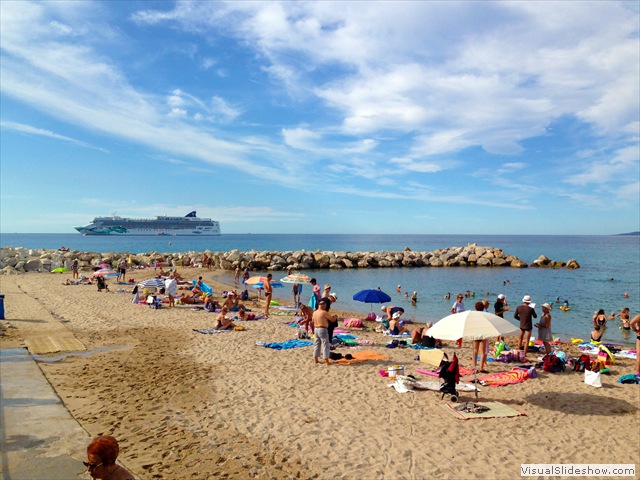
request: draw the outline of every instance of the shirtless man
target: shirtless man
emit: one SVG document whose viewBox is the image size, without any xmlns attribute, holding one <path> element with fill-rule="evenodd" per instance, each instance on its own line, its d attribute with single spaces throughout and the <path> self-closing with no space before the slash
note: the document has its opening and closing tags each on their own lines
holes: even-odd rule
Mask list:
<svg viewBox="0 0 640 480">
<path fill-rule="evenodd" d="M 227 317 L 228 310 L 224 307 L 222 307 L 221 312 L 216 317 L 216 324 L 214 328 L 218 330 L 225 330 L 236 327 L 231 319 Z"/>
<path fill-rule="evenodd" d="M 525 295 L 523 299 L 523 303 L 517 307 L 514 314 L 514 318 L 520 321 L 520 332 L 518 342 L 518 350 L 523 350 L 523 339 L 524 341 L 524 357 L 523 361 L 527 361 L 526 356 L 528 351 L 532 328 L 533 329 L 532 318 L 537 318 L 537 315 L 534 309 L 530 307 L 531 299 L 530 295 Z"/>
</svg>

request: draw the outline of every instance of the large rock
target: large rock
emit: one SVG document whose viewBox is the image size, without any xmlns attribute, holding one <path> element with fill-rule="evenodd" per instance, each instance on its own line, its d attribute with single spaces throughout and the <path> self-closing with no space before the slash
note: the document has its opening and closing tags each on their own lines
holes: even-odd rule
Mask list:
<svg viewBox="0 0 640 480">
<path fill-rule="evenodd" d="M 574 259 L 570 259 L 567 263 L 566 268 L 569 269 L 576 269 L 580 268 L 580 266 L 578 262 Z"/>
</svg>

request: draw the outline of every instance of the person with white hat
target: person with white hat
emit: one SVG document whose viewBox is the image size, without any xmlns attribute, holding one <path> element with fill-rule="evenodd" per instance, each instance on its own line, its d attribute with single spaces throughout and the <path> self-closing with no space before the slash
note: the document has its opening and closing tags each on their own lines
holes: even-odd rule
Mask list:
<svg viewBox="0 0 640 480">
<path fill-rule="evenodd" d="M 550 315 L 551 305 L 548 303 L 544 303 L 542 306 L 543 313 L 541 317 L 541 321 L 535 324 L 538 329 L 538 339 L 542 341 L 545 347 L 545 351 L 548 356 L 551 352 L 551 348 L 550 343 L 553 339 L 551 329 L 551 313 Z"/>
<path fill-rule="evenodd" d="M 526 362 L 528 361 L 526 357 L 528 350 L 531 333 L 533 327 L 532 318 L 537 318 L 537 315 L 534 309 L 530 306 L 531 302 L 531 298 L 528 294 L 523 297 L 523 303 L 517 307 L 514 314 L 514 318 L 520 322 L 520 332 L 518 342 L 518 350 L 524 350 L 524 355 L 523 361 Z M 524 349 L 523 348 L 523 338 L 524 340 Z"/>
</svg>

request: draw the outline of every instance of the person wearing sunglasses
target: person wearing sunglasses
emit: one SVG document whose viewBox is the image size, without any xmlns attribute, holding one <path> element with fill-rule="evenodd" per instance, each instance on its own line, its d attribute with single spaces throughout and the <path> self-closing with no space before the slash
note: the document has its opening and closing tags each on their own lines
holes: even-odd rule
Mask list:
<svg viewBox="0 0 640 480">
<path fill-rule="evenodd" d="M 87 447 L 87 462 L 82 462 L 93 479 L 106 480 L 134 480 L 134 475 L 125 468 L 115 463 L 119 453 L 119 446 L 117 440 L 111 436 L 98 436 Z"/>
</svg>

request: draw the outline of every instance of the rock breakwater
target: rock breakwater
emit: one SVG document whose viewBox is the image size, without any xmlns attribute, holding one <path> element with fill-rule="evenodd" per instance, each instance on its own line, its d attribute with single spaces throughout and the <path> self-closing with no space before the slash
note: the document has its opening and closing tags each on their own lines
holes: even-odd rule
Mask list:
<svg viewBox="0 0 640 480">
<path fill-rule="evenodd" d="M 241 269 L 282 271 L 289 269 L 297 271 L 315 269 L 384 268 L 457 267 L 567 268 L 572 269 L 581 268 L 576 260 L 555 261 L 541 255 L 529 264 L 515 256 L 506 254 L 499 248 L 470 244 L 463 247 L 449 247 L 427 252 L 415 252 L 407 247 L 401 251 L 356 252 L 340 251 L 255 251 L 247 251 L 209 252 L 161 253 L 157 252 L 135 253 L 109 252 L 105 253 L 5 247 L 0 250 L 0 270 L 5 274 L 32 272 L 47 272 L 57 268 L 70 268 L 73 261 L 77 258 L 80 271 L 91 271 L 104 262 L 115 267 L 122 259 L 132 268 L 146 267 L 155 263 L 170 267 L 185 267 L 205 264 L 206 258 L 210 259 L 212 267 L 227 270 Z"/>
</svg>

